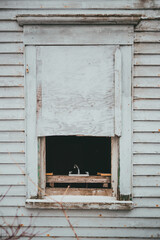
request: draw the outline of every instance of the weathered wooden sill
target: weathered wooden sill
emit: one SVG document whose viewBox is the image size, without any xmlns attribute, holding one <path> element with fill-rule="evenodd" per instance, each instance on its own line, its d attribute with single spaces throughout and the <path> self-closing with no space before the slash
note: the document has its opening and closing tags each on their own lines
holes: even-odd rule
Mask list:
<svg viewBox="0 0 160 240">
<path fill-rule="evenodd" d="M 63 209 L 99 209 L 118 210 L 131 210 L 133 207 L 133 202 L 131 201 L 119 201 L 114 198 L 115 197 L 94 196 L 89 196 L 91 197 L 85 196 L 70 196 L 59 195 L 55 196 L 51 196 L 47 197 L 44 199 L 27 199 L 26 202 L 26 207 L 29 208 L 49 209 L 62 209 L 63 206 Z"/>
</svg>

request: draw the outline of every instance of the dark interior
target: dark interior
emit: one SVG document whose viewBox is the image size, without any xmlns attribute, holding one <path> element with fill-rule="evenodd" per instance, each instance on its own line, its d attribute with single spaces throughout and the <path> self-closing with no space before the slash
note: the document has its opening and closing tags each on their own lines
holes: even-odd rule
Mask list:
<svg viewBox="0 0 160 240">
<path fill-rule="evenodd" d="M 106 173 L 111 173 L 111 138 L 107 137 L 91 137 L 69 136 L 50 136 L 46 138 L 46 169 L 47 173 L 53 172 L 54 175 L 68 175 L 70 170 L 71 172 L 76 174 L 78 170 L 73 168 L 74 164 L 77 164 L 79 168 L 81 173 L 89 172 L 89 175 L 97 175 L 97 172 Z"/>
</svg>

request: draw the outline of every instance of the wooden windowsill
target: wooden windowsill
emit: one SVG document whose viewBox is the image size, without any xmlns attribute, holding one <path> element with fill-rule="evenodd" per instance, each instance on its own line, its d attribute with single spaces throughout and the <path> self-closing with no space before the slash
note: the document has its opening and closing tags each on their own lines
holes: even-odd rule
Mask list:
<svg viewBox="0 0 160 240">
<path fill-rule="evenodd" d="M 59 195 L 71 195 L 82 196 L 80 195 L 85 196 L 83 195 L 88 196 L 108 196 L 112 197 L 112 189 L 95 188 L 67 188 L 69 189 L 65 188 L 46 188 L 46 190 L 45 191 L 47 196 L 50 195 L 54 196 Z"/>
<path fill-rule="evenodd" d="M 63 209 L 99 209 L 118 210 L 131 210 L 133 207 L 133 202 L 131 201 L 119 201 L 114 198 L 115 197 L 97 196 L 78 196 L 62 195 L 58 195 L 56 196 L 52 196 L 46 197 L 43 199 L 27 199 L 26 202 L 26 207 L 29 208 L 49 209 L 62 209 L 63 206 Z"/>
<path fill-rule="evenodd" d="M 102 176 L 75 176 L 59 175 L 55 175 L 53 176 L 47 176 L 46 178 L 46 182 L 49 183 L 110 183 L 111 181 L 111 176 L 106 176 L 108 177 Z"/>
</svg>

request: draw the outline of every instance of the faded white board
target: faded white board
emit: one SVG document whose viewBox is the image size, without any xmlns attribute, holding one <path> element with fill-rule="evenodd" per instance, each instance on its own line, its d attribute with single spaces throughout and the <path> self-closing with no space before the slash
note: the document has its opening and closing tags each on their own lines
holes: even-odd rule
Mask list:
<svg viewBox="0 0 160 240">
<path fill-rule="evenodd" d="M 24 86 L 24 77 L 14 77 L 10 76 L 12 77 L 1 76 L 0 79 L 0 87 L 5 86 L 3 87 L 8 86 L 15 87 L 20 86 L 18 87 Z"/>
<path fill-rule="evenodd" d="M 148 142 L 158 143 L 156 142 L 160 143 L 160 135 L 159 131 L 155 132 L 134 132 L 133 137 L 133 142 L 147 142 L 150 143 Z M 160 159 L 159 162 L 160 164 Z"/>
<path fill-rule="evenodd" d="M 104 26 L 88 25 L 82 26 L 84 25 L 74 26 L 70 25 L 62 26 L 64 25 L 54 26 L 49 25 L 43 26 L 44 25 L 38 26 L 39 25 L 33 26 L 31 27 L 26 25 L 25 27 L 24 25 L 24 43 L 27 45 L 52 45 L 50 44 L 57 45 L 66 45 L 73 44 L 77 45 L 82 44 L 90 44 L 88 45 L 95 44 L 99 45 L 102 44 L 119 44 L 123 45 L 128 44 L 132 44 L 133 42 L 133 27 L 131 26 Z"/>
<path fill-rule="evenodd" d="M 159 43 L 160 41 L 160 32 L 136 32 L 135 35 L 135 42 L 154 43 Z"/>
<path fill-rule="evenodd" d="M 103 46 L 73 46 L 61 47 L 38 47 L 37 60 L 38 103 L 40 101 L 42 106 L 38 107 L 38 128 L 37 126 L 38 136 L 57 135 L 75 135 L 108 136 L 114 136 L 114 70 L 113 55 L 115 47 Z"/>
<path fill-rule="evenodd" d="M 23 43 L 1 43 L 0 46 L 0 53 L 23 53 L 24 51 L 24 47 Z"/>
<path fill-rule="evenodd" d="M 148 31 L 146 32 L 150 31 L 152 32 L 153 31 L 160 31 L 160 21 L 155 19 L 156 20 L 143 20 L 135 27 L 135 31 L 145 31 L 143 32 Z"/>
<path fill-rule="evenodd" d="M 148 54 L 160 54 L 160 43 L 135 43 L 134 53 L 135 51 L 135 53 Z"/>
<path fill-rule="evenodd" d="M 135 77 L 134 80 L 134 87 L 143 87 L 141 88 L 145 87 L 149 87 L 153 88 L 156 87 L 160 87 L 160 77 L 154 77 L 156 78 L 152 77 Z"/>
<path fill-rule="evenodd" d="M 146 175 L 151 176 L 160 176 L 160 165 L 152 165 L 154 166 L 148 165 L 149 166 L 145 165 L 134 165 L 133 170 L 133 174 L 139 176 L 148 176 Z"/>
<path fill-rule="evenodd" d="M 89 10 L 96 9 L 126 9 L 124 10 L 131 9 L 133 10 L 138 9 L 156 9 L 160 7 L 160 5 L 159 0 L 149 1 L 142 2 L 141 0 L 136 0 L 132 1 L 128 0 L 122 1 L 119 0 L 115 1 L 108 0 L 108 1 L 103 0 L 97 1 L 88 1 L 83 2 L 79 0 L 74 1 L 76 0 L 56 1 L 52 1 L 48 0 L 44 1 L 43 0 L 33 1 L 27 0 L 20 2 L 18 0 L 14 1 L 10 0 L 1 0 L 1 5 L 0 7 L 3 9 L 26 9 L 31 10 L 44 9 L 67 9 L 65 8 L 74 9 L 91 9 Z"/>
</svg>

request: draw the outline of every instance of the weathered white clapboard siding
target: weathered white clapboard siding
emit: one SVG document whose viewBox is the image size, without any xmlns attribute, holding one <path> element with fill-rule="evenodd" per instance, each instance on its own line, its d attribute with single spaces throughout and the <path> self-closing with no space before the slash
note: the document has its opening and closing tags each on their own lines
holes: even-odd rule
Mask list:
<svg viewBox="0 0 160 240">
<path fill-rule="evenodd" d="M 0 163 L 8 163 L 6 164 L 10 163 L 11 164 L 16 163 L 18 164 L 25 163 L 25 154 L 24 152 L 20 152 L 16 153 L 18 152 L 12 152 L 11 154 L 11 151 L 8 155 L 8 151 L 7 153 L 1 153 L 0 156 Z"/>
<path fill-rule="evenodd" d="M 3 175 L 7 175 L 5 174 L 9 175 L 11 174 L 14 175 L 18 175 L 16 174 L 20 175 L 24 175 L 25 171 L 25 169 L 24 164 L 16 163 L 16 160 L 12 159 L 13 161 L 13 163 L 5 164 L 7 163 L 1 163 L 1 167 L 0 174 Z"/>
<path fill-rule="evenodd" d="M 151 176 L 153 175 L 141 176 L 137 175 L 136 177 L 136 174 L 133 178 L 133 187 L 159 187 L 160 185 L 160 176 Z"/>
<path fill-rule="evenodd" d="M 98 210 L 90 211 L 88 215 L 88 211 L 84 210 L 77 210 L 75 211 L 71 210 L 67 210 L 66 212 L 69 218 L 70 217 L 74 217 L 81 218 L 83 217 L 88 218 L 86 217 L 93 218 L 103 218 L 103 217 L 123 219 L 123 218 L 127 217 L 129 222 L 131 218 L 158 218 L 159 218 L 160 212 L 160 208 L 148 208 L 150 209 L 142 208 L 138 208 L 140 209 L 135 208 L 134 211 L 122 211 Z M 3 208 L 1 205 L 0 210 L 3 216 L 9 216 L 14 217 L 17 210 L 17 216 L 23 216 L 25 217 L 30 216 L 28 210 L 29 209 L 23 208 L 23 204 L 19 207 L 18 212 L 16 207 L 17 205 L 14 200 L 14 197 L 10 197 L 13 199 L 14 203 L 10 206 L 4 207 L 5 206 L 3 203 Z M 35 217 L 43 217 L 56 218 L 63 217 L 64 213 L 63 212 L 58 210 L 48 209 L 40 211 L 39 210 L 37 214 L 37 209 L 32 209 L 32 216 Z M 20 196 L 20 201 L 25 198 L 21 197 Z M 8 196 L 7 199 L 9 199 Z"/>
<path fill-rule="evenodd" d="M 4 86 L 13 87 L 20 87 L 24 86 L 24 77 L 0 77 L 0 87 L 6 87 Z"/>
<path fill-rule="evenodd" d="M 137 77 L 135 78 L 134 79 L 134 84 L 133 82 L 134 86 L 133 84 L 134 87 L 149 88 L 149 87 L 153 88 L 156 87 L 154 88 L 158 87 L 156 88 L 160 87 L 160 77 L 154 77 L 156 78 L 152 77 Z"/>
<path fill-rule="evenodd" d="M 144 99 L 146 100 L 142 99 L 135 100 L 137 99 L 133 100 L 133 109 L 136 110 L 160 110 L 160 100 L 158 99 L 150 99 L 152 100 L 148 99 Z"/>
<path fill-rule="evenodd" d="M 15 227 L 19 224 L 23 224 L 23 229 L 29 225 L 32 217 L 32 228 L 34 233 L 39 232 L 33 239 L 39 240 L 58 238 L 60 240 L 66 240 L 75 239 L 73 233 L 66 220 L 62 211 L 49 209 L 45 210 L 30 209 L 25 208 L 26 180 L 24 175 L 25 169 L 25 121 L 24 80 L 24 59 L 23 30 L 17 23 L 15 19 L 17 14 L 44 14 L 65 13 L 67 8 L 71 14 L 75 11 L 79 13 L 115 13 L 115 8 L 118 14 L 139 13 L 149 17 L 160 16 L 160 1 L 143 1 L 137 0 L 131 1 L 127 0 L 119 1 L 81 1 L 77 0 L 57 1 L 33 1 L 29 0 L 25 1 L 8 1 L 0 0 L 0 20 L 0 62 L 0 192 L 7 192 L 6 196 L 0 203 L 0 212 L 5 218 L 7 223 Z M 160 27 L 159 20 L 144 20 L 136 27 L 134 52 L 133 91 L 133 169 L 133 192 L 135 208 L 130 211 L 122 211 L 96 210 L 92 211 L 80 210 L 69 210 L 67 213 L 79 237 L 83 237 L 83 240 L 110 239 L 114 240 L 123 239 L 137 240 L 148 239 L 160 239 L 160 193 L 159 189 L 160 181 L 160 133 L 158 129 L 160 129 L 160 60 Z M 16 215 L 19 216 L 17 222 L 13 224 Z M 29 239 L 26 237 L 20 237 L 24 240 Z M 0 223 L 2 223 L 2 217 Z"/>
<path fill-rule="evenodd" d="M 147 54 L 150 55 L 156 54 L 160 54 L 160 43 L 135 43 L 134 48 L 134 53 L 137 54 L 143 54 L 147 56 Z"/>
<path fill-rule="evenodd" d="M 135 153 L 133 156 L 133 162 L 134 164 L 149 165 L 147 164 L 154 165 L 158 165 L 159 163 L 159 154 L 139 154 Z"/>
<path fill-rule="evenodd" d="M 159 132 L 159 127 L 160 121 L 154 120 L 156 121 L 150 120 L 152 121 L 143 121 L 135 120 L 133 123 L 133 131 L 136 132 L 142 132 L 140 131 L 147 132 Z"/>
<path fill-rule="evenodd" d="M 143 120 L 151 121 L 151 120 L 155 121 L 159 121 L 160 119 L 160 111 L 150 110 L 146 110 L 144 111 L 140 110 L 137 110 L 133 111 L 133 120 L 137 120 L 141 121 L 141 120 L 145 121 Z"/>
<path fill-rule="evenodd" d="M 5 186 L 12 185 L 16 185 L 14 186 L 21 185 L 25 185 L 25 176 L 20 174 L 18 174 L 15 176 L 14 174 L 10 174 L 9 178 L 8 175 L 0 175 L 0 185 L 4 186 L 7 185 Z"/>
<path fill-rule="evenodd" d="M 1 101 L 0 109 L 24 109 L 24 99 L 22 98 L 1 98 L 0 102 Z"/>
<path fill-rule="evenodd" d="M 23 54 L 24 50 L 24 47 L 23 43 L 11 43 L 13 42 L 9 43 L 6 43 L 6 40 L 4 43 L 3 41 L 0 45 L 0 53 L 11 54 L 15 53 L 15 54 L 19 53 Z"/>
<path fill-rule="evenodd" d="M 154 20 L 144 20 L 139 23 L 138 26 L 135 27 L 136 32 L 137 31 L 144 32 L 151 32 L 160 31 L 160 29 L 159 20 L 152 19 Z"/>
<path fill-rule="evenodd" d="M 25 111 L 22 109 L 8 109 L 7 111 L 4 109 L 0 109 L 0 119 L 3 120 L 24 120 L 25 116 Z"/>
<path fill-rule="evenodd" d="M 89 239 L 96 240 L 99 238 L 90 237 L 92 238 L 86 237 L 88 238 L 84 237 L 83 236 L 83 240 L 87 240 Z M 43 240 L 44 238 L 45 237 L 41 237 L 37 236 L 39 237 L 34 237 L 31 239 L 36 240 L 38 239 Z M 74 237 L 66 237 L 65 236 L 65 240 L 72 240 L 76 238 Z M 62 238 L 60 237 L 54 237 L 54 239 L 62 240 L 64 240 L 63 236 Z M 50 240 L 52 240 L 53 238 L 53 236 L 49 237 L 48 236 L 47 234 L 47 239 Z M 23 237 L 20 239 L 24 240 L 28 240 L 28 237 Z M 116 240 L 118 239 L 114 237 L 113 237 L 109 239 Z M 124 239 L 126 240 L 126 238 L 125 236 L 124 238 L 122 237 L 119 239 L 124 240 Z M 135 238 L 130 238 L 132 237 L 128 238 L 131 240 L 135 240 Z M 143 238 L 136 238 L 136 240 L 140 240 Z M 2 240 L 5 240 L 4 236 L 3 238 L 2 236 Z M 151 239 L 149 238 L 144 238 L 147 239 Z M 153 239 L 157 239 L 159 238 L 155 238 Z"/>
<path fill-rule="evenodd" d="M 150 55 L 141 55 L 135 54 L 134 59 L 134 65 L 142 65 L 146 66 L 155 65 L 160 65 L 160 55 L 152 55 L 154 54 Z"/>
<path fill-rule="evenodd" d="M 130 219 L 130 221 L 129 222 L 127 217 L 122 218 L 120 222 L 119 223 L 119 218 L 110 218 L 104 217 L 90 218 L 84 217 L 78 218 L 74 217 L 70 217 L 71 224 L 75 227 L 108 227 L 135 227 L 139 228 L 144 227 L 144 228 L 159 227 L 160 224 L 158 219 L 152 218 L 150 218 L 150 224 L 147 219 L 139 218 L 135 220 L 136 219 Z M 40 217 L 38 216 L 35 222 L 33 217 L 32 223 L 32 227 L 44 227 L 42 226 L 49 227 L 68 227 L 68 223 L 65 218 L 61 217 L 56 218 L 52 217 L 49 221 L 49 217 Z M 16 219 L 24 225 L 22 226 L 28 226 L 30 219 L 23 217 L 19 217 Z M 7 217 L 6 220 L 9 225 L 13 224 L 13 217 Z M 1 219 L 0 224 L 2 224 L 2 220 Z"/>
<path fill-rule="evenodd" d="M 3 206 L 8 205 L 15 206 L 24 206 L 25 187 L 26 183 L 25 174 L 25 154 L 24 156 L 25 148 L 25 137 L 24 133 L 25 127 L 24 119 L 25 115 L 24 108 L 24 60 L 23 52 L 24 50 L 23 41 L 23 29 L 18 25 L 16 21 L 0 21 L 0 90 L 0 194 L 5 194 L 5 199 L 2 203 Z"/>
<path fill-rule="evenodd" d="M 160 122 L 159 108 L 160 100 L 159 102 L 160 96 L 159 86 L 160 80 L 160 46 L 158 42 L 160 42 L 159 25 L 157 21 L 143 21 L 136 27 L 135 40 L 134 68 L 133 95 L 134 100 L 133 105 L 133 154 L 133 190 L 134 202 L 137 208 L 143 207 L 155 207 L 158 209 L 160 205 L 160 196 L 159 192 L 160 178 L 160 134 L 159 130 Z"/>
<path fill-rule="evenodd" d="M 53 9 L 51 10 L 58 9 L 62 9 L 66 8 L 71 9 L 75 8 L 76 9 L 134 9 L 159 9 L 160 7 L 160 2 L 159 0 L 142 2 L 141 0 L 136 0 L 132 1 L 128 0 L 120 1 L 115 1 L 109 0 L 107 1 L 103 0 L 96 2 L 98 1 L 87 1 L 83 2 L 79 0 L 75 1 L 74 0 L 60 1 L 57 0 L 55 1 L 46 0 L 48 1 L 39 0 L 33 1 L 33 2 L 29 0 L 22 1 L 2 0 L 1 3 L 1 8 L 4 9 L 29 9 L 27 10 L 34 9 Z"/>
<path fill-rule="evenodd" d="M 139 228 L 129 228 L 125 227 L 121 228 L 107 228 L 100 227 L 94 228 L 83 227 L 85 228 L 75 228 L 75 230 L 79 238 L 87 236 L 89 239 L 89 237 L 92 239 L 97 237 L 101 238 L 110 237 L 112 240 L 112 237 L 118 237 L 116 238 L 123 237 L 128 237 L 130 240 L 130 237 L 134 237 L 153 238 L 157 238 L 158 240 L 159 234 L 159 228 L 151 228 L 153 229 L 148 228 L 144 229 L 143 227 L 138 229 Z M 46 237 L 49 233 L 49 236 L 56 237 L 58 237 L 62 235 L 62 229 L 61 227 L 57 227 L 53 228 L 45 227 L 42 231 L 42 228 L 40 227 L 36 227 L 36 229 L 32 227 L 30 227 L 30 231 L 34 233 L 35 232 L 37 231 L 41 236 Z M 74 234 L 71 228 L 65 227 L 63 229 L 63 235 L 69 237 L 74 237 Z M 25 228 L 26 227 L 22 227 L 19 232 L 20 235 Z M 15 230 L 15 228 L 12 229 Z"/>
</svg>

